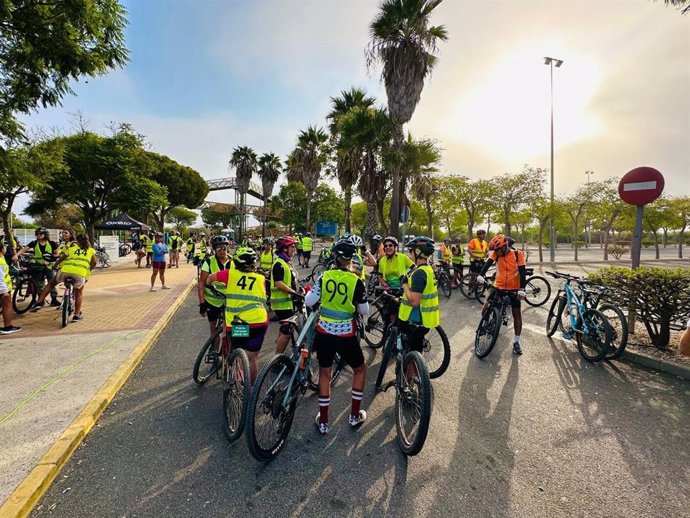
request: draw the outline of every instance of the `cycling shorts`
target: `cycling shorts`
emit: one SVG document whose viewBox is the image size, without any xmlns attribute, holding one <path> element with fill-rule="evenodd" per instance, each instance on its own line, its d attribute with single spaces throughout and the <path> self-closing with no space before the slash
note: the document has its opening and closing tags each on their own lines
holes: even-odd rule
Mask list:
<svg viewBox="0 0 690 518">
<path fill-rule="evenodd" d="M 347 337 L 343 337 L 317 332 L 314 339 L 313 346 L 317 354 L 319 366 L 323 368 L 331 368 L 336 353 L 339 353 L 345 362 L 353 369 L 361 366 L 364 362 L 364 357 L 356 336 Z"/>
<path fill-rule="evenodd" d="M 74 280 L 73 285 L 75 289 L 80 289 L 85 285 L 86 279 L 82 276 L 69 273 L 64 273 L 61 271 L 59 271 L 56 278 L 56 284 L 63 283 L 66 278 L 70 277 Z"/>
</svg>

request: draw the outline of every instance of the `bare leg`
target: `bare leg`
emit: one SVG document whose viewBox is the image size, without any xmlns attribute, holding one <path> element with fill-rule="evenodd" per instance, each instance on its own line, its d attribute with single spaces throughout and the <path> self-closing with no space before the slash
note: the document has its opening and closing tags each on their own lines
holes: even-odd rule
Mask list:
<svg viewBox="0 0 690 518">
<path fill-rule="evenodd" d="M 290 341 L 291 335 L 289 334 L 279 333 L 279 334 L 276 340 L 276 354 L 280 354 L 284 353 Z"/>
<path fill-rule="evenodd" d="M 11 327 L 12 323 L 13 312 L 10 293 L 8 292 L 0 296 L 0 301 L 2 308 L 2 312 L 4 327 Z"/>
<path fill-rule="evenodd" d="M 76 289 L 75 290 L 75 315 L 80 316 L 81 314 L 81 310 L 83 295 L 84 286 L 80 287 L 82 288 Z"/>
</svg>

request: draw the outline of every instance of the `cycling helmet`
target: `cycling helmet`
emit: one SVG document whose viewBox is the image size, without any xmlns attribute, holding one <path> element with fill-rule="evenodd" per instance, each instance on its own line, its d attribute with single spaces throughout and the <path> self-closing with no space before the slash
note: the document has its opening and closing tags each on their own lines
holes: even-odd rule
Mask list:
<svg viewBox="0 0 690 518">
<path fill-rule="evenodd" d="M 497 234 L 489 241 L 488 249 L 492 251 L 500 249 L 508 245 L 508 241 L 505 235 L 501 234 Z"/>
<path fill-rule="evenodd" d="M 486 231 L 483 229 L 478 229 L 476 233 L 477 235 L 482 234 L 486 234 Z"/>
<path fill-rule="evenodd" d="M 199 237 L 204 237 L 207 235 L 203 232 L 200 232 L 199 235 Z"/>
<path fill-rule="evenodd" d="M 373 241 L 376 242 L 381 242 L 383 238 L 382 237 L 381 235 L 377 234 L 375 234 L 372 238 Z"/>
<path fill-rule="evenodd" d="M 449 238 L 445 238 L 444 241 L 444 243 L 450 243 L 453 241 Z"/>
<path fill-rule="evenodd" d="M 277 250 L 287 249 L 288 247 L 297 243 L 297 240 L 291 236 L 280 236 L 275 242 L 275 246 Z"/>
<path fill-rule="evenodd" d="M 417 236 L 412 239 L 405 244 L 405 247 L 410 250 L 412 250 L 415 256 L 419 254 L 429 257 L 434 253 L 435 248 L 434 241 L 430 238 L 423 236 Z"/>
<path fill-rule="evenodd" d="M 48 234 L 48 230 L 45 227 L 41 226 L 35 229 L 35 235 L 42 234 L 40 233 L 47 234 Z"/>
<path fill-rule="evenodd" d="M 363 241 L 361 237 L 357 235 L 350 235 L 348 241 L 354 245 L 356 247 L 363 247 L 364 245 Z"/>
<path fill-rule="evenodd" d="M 333 247 L 332 252 L 334 256 L 338 259 L 343 260 L 349 260 L 353 258 L 356 253 L 356 246 L 348 238 L 343 240 L 339 240 Z"/>
<path fill-rule="evenodd" d="M 218 246 L 223 245 L 228 246 L 229 242 L 226 236 L 222 235 L 216 235 L 218 236 L 214 236 L 211 240 L 211 248 L 215 249 Z"/>
<path fill-rule="evenodd" d="M 387 243 L 385 242 L 390 242 L 394 244 L 396 247 L 399 245 L 397 238 L 396 238 L 393 236 L 388 236 L 383 239 L 383 244 Z"/>
<path fill-rule="evenodd" d="M 453 240 L 454 243 L 460 243 L 461 241 L 460 237 L 455 237 Z"/>
<path fill-rule="evenodd" d="M 268 244 L 273 245 L 274 241 L 274 239 L 273 238 L 269 236 L 270 237 L 265 237 L 263 240 L 263 244 Z"/>
<path fill-rule="evenodd" d="M 244 271 L 248 271 L 252 270 L 255 266 L 257 255 L 255 251 L 251 248 L 247 247 L 239 247 L 236 251 L 233 257 L 233 261 L 235 265 L 239 270 Z"/>
<path fill-rule="evenodd" d="M 306 232 L 306 236 L 308 237 L 312 237 L 312 236 L 311 232 Z"/>
</svg>

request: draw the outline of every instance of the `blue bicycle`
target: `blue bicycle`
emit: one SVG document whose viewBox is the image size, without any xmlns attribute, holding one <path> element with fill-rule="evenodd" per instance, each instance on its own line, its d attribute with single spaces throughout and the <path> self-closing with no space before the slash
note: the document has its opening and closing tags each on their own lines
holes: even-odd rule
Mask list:
<svg viewBox="0 0 690 518">
<path fill-rule="evenodd" d="M 565 281 L 554 300 L 547 316 L 546 327 L 547 336 L 552 337 L 560 327 L 564 337 L 570 339 L 575 337 L 579 351 L 583 358 L 591 362 L 601 361 L 606 355 L 613 339 L 613 330 L 606 316 L 601 312 L 586 305 L 587 296 L 579 297 L 571 283 L 583 280 L 571 275 L 547 271 L 546 274 Z M 580 291 L 584 291 L 585 287 L 579 287 Z"/>
</svg>

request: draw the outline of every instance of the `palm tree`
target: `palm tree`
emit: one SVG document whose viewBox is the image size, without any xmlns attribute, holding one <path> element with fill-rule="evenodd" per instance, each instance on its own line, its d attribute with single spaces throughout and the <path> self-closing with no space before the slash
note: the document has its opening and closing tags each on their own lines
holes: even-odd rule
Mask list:
<svg viewBox="0 0 690 518">
<path fill-rule="evenodd" d="M 439 180 L 435 177 L 431 171 L 426 171 L 414 177 L 412 181 L 411 190 L 416 197 L 424 201 L 425 208 L 427 216 L 427 235 L 431 237 L 433 234 L 433 221 L 434 215 L 431 204 L 431 199 L 434 194 L 438 194 L 439 186 Z"/>
<path fill-rule="evenodd" d="M 341 118 L 354 108 L 359 107 L 367 108 L 372 107 L 375 99 L 367 96 L 364 90 L 353 87 L 351 89 L 342 91 L 340 97 L 331 97 L 331 112 L 326 116 L 329 123 L 329 128 L 334 145 L 338 150 L 336 161 L 336 176 L 345 197 L 345 228 L 347 233 L 351 232 L 351 212 L 352 190 L 357 181 L 361 167 L 361 155 L 353 151 L 345 151 L 343 147 L 339 145 L 339 135 L 338 124 Z"/>
<path fill-rule="evenodd" d="M 245 200 L 251 179 L 257 168 L 257 156 L 254 150 L 247 146 L 238 146 L 233 151 L 231 159 L 229 162 L 230 166 L 234 167 L 236 171 L 236 181 L 237 189 L 240 194 L 240 219 L 239 240 L 244 239 L 246 223 L 245 218 Z"/>
<path fill-rule="evenodd" d="M 370 25 L 371 40 L 367 52 L 367 62 L 369 66 L 380 60 L 383 65 L 381 77 L 385 85 L 388 101 L 388 112 L 394 124 L 393 139 L 393 150 L 400 152 L 404 140 L 403 125 L 410 120 L 419 101 L 426 77 L 430 74 L 437 60 L 433 53 L 437 51 L 437 43 L 447 39 L 447 33 L 444 26 L 429 26 L 429 16 L 442 0 L 383 0 L 378 14 Z M 400 195 L 400 167 L 394 167 L 392 180 L 391 233 L 397 236 L 399 231 Z"/>
<path fill-rule="evenodd" d="M 278 178 L 281 172 L 281 162 L 278 156 L 272 153 L 265 153 L 258 159 L 258 173 L 261 179 L 263 199 L 262 237 L 265 237 L 265 228 L 267 216 L 267 208 L 268 200 L 272 194 L 273 189 Z"/>
<path fill-rule="evenodd" d="M 328 136 L 322 128 L 318 128 L 314 126 L 310 126 L 305 130 L 301 131 L 298 138 L 297 146 L 293 152 L 296 163 L 299 164 L 298 169 L 301 170 L 302 182 L 305 187 L 307 195 L 307 231 L 311 231 L 311 204 L 313 195 L 316 190 L 320 177 L 322 166 L 326 162 L 328 154 L 327 147 Z"/>
</svg>

